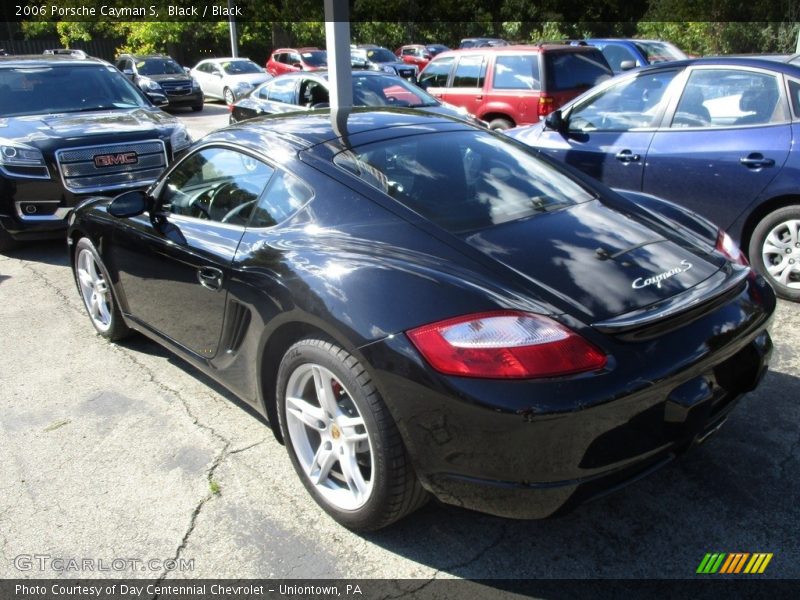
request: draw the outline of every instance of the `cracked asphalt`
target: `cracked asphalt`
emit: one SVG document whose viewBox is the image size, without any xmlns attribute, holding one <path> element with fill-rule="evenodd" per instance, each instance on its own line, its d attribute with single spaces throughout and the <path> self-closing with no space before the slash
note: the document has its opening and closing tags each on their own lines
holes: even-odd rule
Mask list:
<svg viewBox="0 0 800 600">
<path fill-rule="evenodd" d="M 405 584 L 413 588 L 435 578 L 691 578 L 706 552 L 774 552 L 766 578 L 800 578 L 800 512 L 798 474 L 800 467 L 800 305 L 780 302 L 772 334 L 776 346 L 770 372 L 758 390 L 743 398 L 725 426 L 704 445 L 643 481 L 558 519 L 534 522 L 509 521 L 432 503 L 397 525 L 374 534 L 356 535 L 339 526 L 313 503 L 292 469 L 284 448 L 277 443 L 261 418 L 243 408 L 232 395 L 187 364 L 139 335 L 114 346 L 96 335 L 86 315 L 67 264 L 65 244 L 50 242 L 30 245 L 0 257 L 0 446 L 3 466 L 0 479 L 0 578 L 41 577 L 385 578 L 421 580 Z M 133 571 L 59 570 L 51 559 L 118 559 L 189 560 L 191 571 L 168 571 L 155 564 L 140 565 Z M 28 567 L 18 557 L 50 556 Z"/>
</svg>

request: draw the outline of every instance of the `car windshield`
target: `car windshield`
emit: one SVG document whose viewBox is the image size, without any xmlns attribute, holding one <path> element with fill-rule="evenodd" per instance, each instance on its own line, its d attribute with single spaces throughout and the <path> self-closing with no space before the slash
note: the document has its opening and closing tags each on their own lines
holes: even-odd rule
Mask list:
<svg viewBox="0 0 800 600">
<path fill-rule="evenodd" d="M 263 70 L 256 64 L 249 60 L 237 60 L 231 61 L 222 62 L 221 65 L 226 74 L 232 75 L 260 73 Z"/>
<path fill-rule="evenodd" d="M 396 76 L 390 75 L 361 75 L 353 73 L 353 102 L 355 106 L 385 106 L 408 107 L 423 107 L 438 106 L 440 102 L 420 88 Z"/>
<path fill-rule="evenodd" d="M 645 56 L 650 63 L 663 62 L 679 60 L 683 60 L 687 58 L 685 54 L 671 44 L 665 42 L 655 41 L 637 41 L 636 46 Z"/>
<path fill-rule="evenodd" d="M 383 48 L 375 48 L 373 49 L 368 49 L 366 52 L 366 56 L 370 61 L 378 63 L 397 62 L 397 58 L 392 52 L 387 49 Z"/>
<path fill-rule="evenodd" d="M 88 111 L 118 108 L 133 108 L 150 106 L 147 101 L 128 79 L 112 67 L 104 65 L 65 65 L 51 66 L 1 68 L 0 73 L 0 117 Z"/>
<path fill-rule="evenodd" d="M 178 63 L 171 59 L 161 58 L 147 59 L 137 62 L 136 66 L 140 75 L 162 75 L 183 74 L 184 72 Z"/>
<path fill-rule="evenodd" d="M 327 65 L 327 52 L 323 51 L 311 51 L 301 53 L 301 55 L 303 62 L 310 66 L 319 67 L 323 67 Z"/>
<path fill-rule="evenodd" d="M 485 131 L 460 131 L 406 136 L 356 147 L 340 153 L 334 160 L 337 165 L 452 233 L 462 234 L 556 210 L 593 199 L 594 195 L 574 180 L 509 140 Z"/>
</svg>

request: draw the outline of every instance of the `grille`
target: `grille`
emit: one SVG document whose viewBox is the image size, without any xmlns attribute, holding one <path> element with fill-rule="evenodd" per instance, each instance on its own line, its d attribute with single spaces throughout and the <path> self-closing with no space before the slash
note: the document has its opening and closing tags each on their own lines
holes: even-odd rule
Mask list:
<svg viewBox="0 0 800 600">
<path fill-rule="evenodd" d="M 147 140 L 149 141 L 112 144 L 88 147 L 64 149 L 55 152 L 65 189 L 75 193 L 86 193 L 110 190 L 118 188 L 149 185 L 159 176 L 167 164 L 166 148 L 161 140 Z M 95 166 L 94 157 L 100 155 L 119 155 L 131 152 L 137 153 L 137 162 L 133 164 L 123 164 L 101 167 Z"/>
<path fill-rule="evenodd" d="M 192 82 L 172 82 L 167 81 L 159 83 L 165 92 L 169 95 L 187 95 L 191 93 L 192 87 Z"/>
</svg>

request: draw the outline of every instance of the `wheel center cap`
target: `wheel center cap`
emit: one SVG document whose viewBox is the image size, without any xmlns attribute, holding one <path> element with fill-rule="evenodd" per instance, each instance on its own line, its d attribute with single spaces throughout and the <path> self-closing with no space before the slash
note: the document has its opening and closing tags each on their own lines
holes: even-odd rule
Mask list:
<svg viewBox="0 0 800 600">
<path fill-rule="evenodd" d="M 331 435 L 334 440 L 338 440 L 341 436 L 341 431 L 337 424 L 335 424 L 335 423 L 331 425 Z"/>
</svg>

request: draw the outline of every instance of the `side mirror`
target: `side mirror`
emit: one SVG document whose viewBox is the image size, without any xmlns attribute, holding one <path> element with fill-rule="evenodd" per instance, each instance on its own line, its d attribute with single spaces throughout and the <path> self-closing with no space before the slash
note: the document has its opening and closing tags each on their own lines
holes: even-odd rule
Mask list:
<svg viewBox="0 0 800 600">
<path fill-rule="evenodd" d="M 183 70 L 185 74 L 189 75 L 191 69 L 188 67 L 183 67 Z"/>
<path fill-rule="evenodd" d="M 544 122 L 545 128 L 563 133 L 567 126 L 567 122 L 564 118 L 561 109 L 554 111 L 546 116 Z"/>
<path fill-rule="evenodd" d="M 148 210 L 149 198 L 147 194 L 140 190 L 135 190 L 122 193 L 115 197 L 109 205 L 107 210 L 110 215 L 119 218 L 128 218 L 137 216 L 142 214 Z"/>
<path fill-rule="evenodd" d="M 635 61 L 631 60 L 625 60 L 620 63 L 620 69 L 623 71 L 634 69 L 636 65 Z"/>
</svg>

